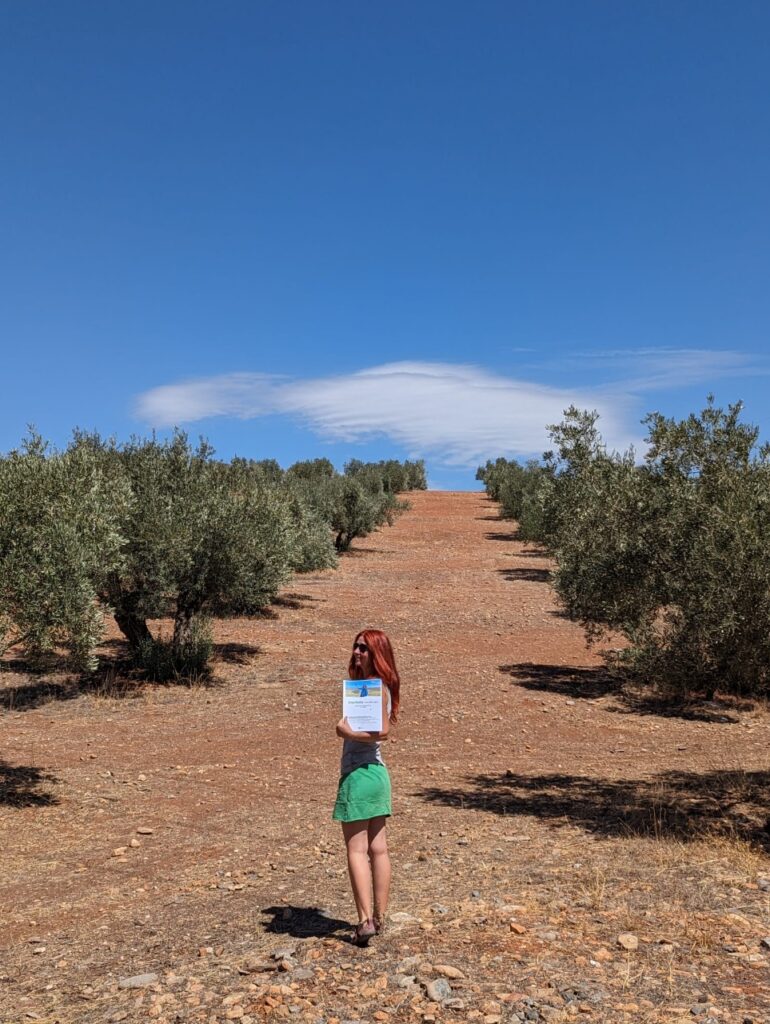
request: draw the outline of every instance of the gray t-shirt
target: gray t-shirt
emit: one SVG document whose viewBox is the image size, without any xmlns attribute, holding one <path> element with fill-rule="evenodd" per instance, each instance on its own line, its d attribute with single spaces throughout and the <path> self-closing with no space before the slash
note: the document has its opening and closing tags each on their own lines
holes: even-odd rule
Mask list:
<svg viewBox="0 0 770 1024">
<path fill-rule="evenodd" d="M 362 765 L 371 763 L 384 764 L 381 752 L 381 743 L 362 742 L 357 740 L 345 739 L 343 743 L 341 762 L 341 774 L 345 775 Z M 392 704 L 389 688 L 383 683 L 387 692 L 387 713 L 390 718 Z"/>
</svg>

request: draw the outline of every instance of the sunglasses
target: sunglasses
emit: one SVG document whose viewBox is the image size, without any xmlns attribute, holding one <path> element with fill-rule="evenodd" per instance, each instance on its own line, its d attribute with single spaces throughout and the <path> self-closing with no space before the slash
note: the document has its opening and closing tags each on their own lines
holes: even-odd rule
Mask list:
<svg viewBox="0 0 770 1024">
<path fill-rule="evenodd" d="M 367 653 L 369 649 L 367 645 L 363 643 L 359 642 L 355 642 L 353 645 L 353 649 L 354 651 L 358 650 L 362 653 Z"/>
</svg>

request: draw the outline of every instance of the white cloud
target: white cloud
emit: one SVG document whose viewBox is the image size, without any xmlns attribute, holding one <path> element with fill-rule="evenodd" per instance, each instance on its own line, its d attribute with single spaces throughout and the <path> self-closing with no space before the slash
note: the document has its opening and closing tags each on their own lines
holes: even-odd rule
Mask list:
<svg viewBox="0 0 770 1024">
<path fill-rule="evenodd" d="M 720 379 L 750 375 L 767 374 L 768 369 L 753 356 L 736 350 L 662 348 L 644 347 L 635 349 L 591 350 L 566 354 L 556 363 L 548 364 L 553 367 L 557 365 L 563 370 L 571 366 L 585 368 L 589 362 L 596 378 L 614 378 L 607 384 L 597 386 L 602 390 L 619 388 L 628 393 L 636 393 L 714 383 Z"/>
<path fill-rule="evenodd" d="M 602 433 L 609 447 L 623 449 L 638 439 L 628 425 L 635 418 L 632 398 L 624 393 L 612 395 L 584 389 L 560 389 L 506 377 L 473 366 L 415 361 L 388 364 L 343 375 L 293 381 L 259 374 L 231 374 L 167 385 L 146 392 L 138 399 L 138 416 L 154 427 L 178 425 L 213 416 L 251 418 L 280 412 L 302 421 L 318 435 L 330 441 L 356 442 L 383 435 L 391 438 L 413 456 L 431 456 L 448 465 L 471 466 L 496 455 L 519 456 L 538 454 L 549 445 L 545 424 L 561 421 L 563 410 L 571 404 L 600 411 Z"/>
<path fill-rule="evenodd" d="M 229 416 L 239 418 L 249 418 L 273 411 L 270 406 L 273 390 L 282 378 L 252 373 L 234 373 L 156 387 L 139 396 L 137 408 L 140 419 L 154 426 L 176 425 L 215 416 Z"/>
</svg>

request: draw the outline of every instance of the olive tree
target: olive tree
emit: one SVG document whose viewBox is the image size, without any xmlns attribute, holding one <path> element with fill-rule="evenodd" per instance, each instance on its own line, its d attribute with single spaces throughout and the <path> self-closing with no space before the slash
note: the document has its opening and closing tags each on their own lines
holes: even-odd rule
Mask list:
<svg viewBox="0 0 770 1024">
<path fill-rule="evenodd" d="M 648 447 L 643 463 L 637 465 L 633 452 L 608 454 L 601 443 L 595 415 L 569 410 L 563 423 L 551 429 L 558 452 L 545 510 L 543 539 L 558 561 L 554 586 L 569 613 L 586 627 L 592 639 L 618 630 L 628 642 L 614 660 L 635 678 L 678 693 L 723 691 L 764 694 L 770 685 L 770 466 L 768 446 L 757 448 L 758 429 L 740 422 L 740 403 L 722 411 L 710 400 L 706 408 L 679 421 L 654 413 L 647 417 Z"/>
<path fill-rule="evenodd" d="M 295 531 L 291 513 L 279 488 L 255 485 L 252 475 L 240 464 L 229 465 L 213 461 L 213 449 L 203 440 L 194 448 L 184 433 L 176 432 L 170 440 L 133 439 L 121 447 L 94 437 L 77 439 L 78 444 L 99 450 L 102 460 L 122 477 L 132 496 L 121 525 L 122 543 L 120 565 L 100 576 L 100 599 L 113 609 L 116 622 L 136 652 L 151 650 L 154 644 L 146 621 L 171 614 L 174 622 L 170 648 L 173 661 L 180 667 L 197 658 L 195 645 L 206 642 L 203 627 L 208 617 L 255 613 L 269 603 L 281 585 L 291 576 Z"/>
<path fill-rule="evenodd" d="M 126 483 L 101 462 L 87 446 L 76 446 L 63 452 L 51 448 L 35 433 L 31 433 L 19 448 L 0 458 L 0 648 L 20 644 L 32 658 L 61 647 L 68 651 L 75 666 L 86 670 L 95 668 L 94 650 L 102 637 L 103 615 L 98 600 L 98 581 L 104 573 L 121 572 L 122 560 L 121 524 L 132 499 Z"/>
</svg>

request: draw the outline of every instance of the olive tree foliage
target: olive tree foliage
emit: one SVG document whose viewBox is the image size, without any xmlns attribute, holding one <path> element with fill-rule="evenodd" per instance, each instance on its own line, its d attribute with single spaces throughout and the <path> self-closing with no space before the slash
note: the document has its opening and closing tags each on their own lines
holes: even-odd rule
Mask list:
<svg viewBox="0 0 770 1024">
<path fill-rule="evenodd" d="M 98 601 L 98 582 L 105 572 L 119 572 L 122 564 L 121 524 L 132 499 L 125 482 L 97 460 L 91 450 L 77 446 L 62 452 L 51 448 L 33 431 L 20 446 L 0 459 L 0 651 L 18 643 L 34 659 L 59 647 L 68 651 L 75 666 L 83 671 L 95 668 L 94 649 L 102 636 L 103 614 Z"/>
<path fill-rule="evenodd" d="M 286 472 L 286 481 L 305 506 L 313 510 L 328 526 L 331 532 L 335 551 L 348 551 L 354 539 L 364 537 L 385 524 L 392 525 L 395 517 L 408 508 L 408 503 L 397 498 L 397 492 L 427 487 L 423 462 L 398 462 L 392 459 L 370 464 L 354 459 L 346 465 L 343 474 L 338 474 L 328 459 L 316 459 L 294 464 Z"/>
<path fill-rule="evenodd" d="M 365 535 L 404 508 L 390 488 L 397 473 L 392 465 L 386 486 L 384 472 L 365 464 L 356 476 L 339 474 L 326 458 L 299 463 L 284 472 L 275 460 L 219 462 L 206 440 L 194 445 L 178 430 L 168 440 L 133 438 L 125 443 L 78 431 L 65 451 L 54 451 L 32 433 L 20 448 L 0 458 L 0 651 L 18 643 L 35 655 L 64 646 L 80 669 L 95 668 L 94 651 L 101 639 L 103 611 L 109 609 L 127 640 L 136 663 L 157 679 L 204 671 L 211 651 L 210 618 L 255 614 L 267 605 L 293 573 L 332 567 L 354 537 Z M 170 617 L 174 625 L 170 639 L 157 638 L 149 629 L 151 620 Z"/>
<path fill-rule="evenodd" d="M 412 461 L 384 460 L 374 463 L 367 463 L 353 458 L 345 465 L 344 472 L 346 476 L 377 478 L 380 482 L 383 490 L 394 494 L 414 490 L 427 490 L 427 477 L 423 460 Z"/>
<path fill-rule="evenodd" d="M 555 587 L 568 610 L 596 637 L 618 629 L 629 643 L 617 656 L 618 663 L 640 681 L 657 684 L 675 693 L 706 692 L 766 693 L 770 679 L 770 548 L 766 545 L 770 523 L 770 470 L 767 446 L 757 450 L 758 429 L 740 421 L 740 403 L 722 411 L 710 400 L 706 408 L 679 421 L 654 413 L 646 417 L 648 449 L 642 466 L 635 465 L 632 453 L 609 455 L 595 442 L 594 426 L 574 415 L 553 431 L 566 476 L 558 482 L 552 504 L 549 543 L 559 561 Z"/>
<path fill-rule="evenodd" d="M 275 460 L 258 461 L 239 459 L 234 459 L 231 465 L 239 467 L 242 474 L 256 486 L 268 485 L 277 489 L 287 507 L 293 526 L 294 536 L 291 551 L 290 562 L 293 572 L 301 573 L 336 567 L 337 563 L 336 551 L 333 544 L 330 525 L 320 509 L 318 502 L 313 500 L 312 468 L 306 477 L 302 471 L 293 475 L 291 470 L 284 472 Z M 318 474 L 323 481 L 328 478 L 324 469 Z M 299 464 L 308 467 L 310 463 Z M 328 460 L 319 460 L 329 464 Z"/>
<path fill-rule="evenodd" d="M 740 421 L 741 404 L 718 409 L 710 397 L 706 408 L 679 421 L 654 412 L 645 419 L 648 432 L 646 454 L 640 463 L 632 450 L 623 453 L 607 452 L 597 427 L 597 414 L 570 408 L 561 423 L 550 428 L 554 446 L 535 496 L 540 508 L 537 539 L 557 558 L 554 586 L 567 612 L 585 627 L 590 641 L 607 640 L 619 634 L 626 640 L 622 649 L 606 653 L 611 665 L 626 676 L 676 695 L 722 692 L 766 695 L 770 689 L 770 464 L 769 446 L 758 447 L 758 429 Z"/>
<path fill-rule="evenodd" d="M 212 616 L 255 614 L 272 600 L 280 586 L 290 577 L 297 538 L 291 512 L 278 488 L 257 483 L 252 473 L 240 461 L 229 464 L 213 461 L 213 449 L 203 440 L 194 448 L 184 433 L 178 431 L 168 440 L 134 439 L 120 446 L 93 435 L 77 437 L 75 444 L 93 449 L 128 485 L 132 498 L 121 526 L 123 540 L 120 565 L 100 578 L 99 595 L 113 610 L 115 620 L 133 648 L 145 658 L 154 658 L 158 644 L 150 635 L 147 620 L 171 615 L 174 623 L 170 647 L 171 662 L 182 668 L 199 659 L 198 646 L 207 647 L 206 622 Z"/>
<path fill-rule="evenodd" d="M 546 496 L 552 479 L 553 469 L 548 452 L 545 463 L 532 459 L 522 466 L 518 461 L 500 457 L 493 462 L 489 460 L 486 465 L 478 468 L 476 478 L 484 483 L 488 495 L 500 504 L 500 517 L 517 521 L 519 539 L 529 541 L 540 541 Z"/>
<path fill-rule="evenodd" d="M 314 481 L 300 480 L 292 482 L 292 487 L 305 505 L 313 509 L 327 526 L 336 552 L 348 551 L 354 539 L 366 536 L 385 523 L 392 524 L 395 515 L 406 507 L 406 503 L 399 501 L 393 493 L 383 490 L 377 478 L 364 479 L 338 474 L 334 476 L 321 478 Z"/>
</svg>

